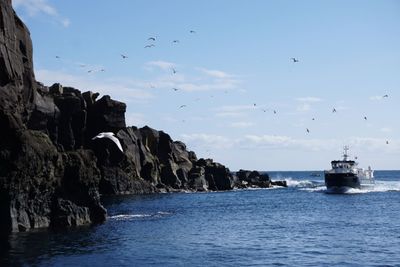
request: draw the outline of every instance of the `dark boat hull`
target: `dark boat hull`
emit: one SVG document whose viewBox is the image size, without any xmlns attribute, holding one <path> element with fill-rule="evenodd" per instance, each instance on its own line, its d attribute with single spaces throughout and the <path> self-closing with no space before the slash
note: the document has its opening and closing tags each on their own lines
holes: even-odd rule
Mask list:
<svg viewBox="0 0 400 267">
<path fill-rule="evenodd" d="M 355 175 L 351 173 L 325 173 L 325 184 L 328 190 L 333 191 L 339 191 L 337 192 L 345 191 L 345 189 L 352 188 L 361 189 L 360 179 Z"/>
</svg>

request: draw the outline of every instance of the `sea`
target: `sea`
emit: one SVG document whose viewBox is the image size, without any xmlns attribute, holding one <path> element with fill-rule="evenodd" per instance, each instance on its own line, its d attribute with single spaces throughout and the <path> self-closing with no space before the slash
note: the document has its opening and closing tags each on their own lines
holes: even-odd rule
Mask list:
<svg viewBox="0 0 400 267">
<path fill-rule="evenodd" d="M 287 180 L 288 188 L 277 187 L 270 189 L 249 189 L 224 192 L 190 193 L 170 193 L 140 196 L 122 196 L 102 199 L 109 213 L 109 219 L 102 224 L 59 231 L 40 230 L 32 232 L 11 234 L 8 241 L 9 248 L 1 252 L 0 266 L 207 266 L 400 266 L 400 171 L 375 171 L 376 186 L 367 190 L 351 190 L 345 194 L 328 194 L 324 185 L 322 172 L 306 171 L 294 172 L 268 172 L 272 180 Z"/>
</svg>

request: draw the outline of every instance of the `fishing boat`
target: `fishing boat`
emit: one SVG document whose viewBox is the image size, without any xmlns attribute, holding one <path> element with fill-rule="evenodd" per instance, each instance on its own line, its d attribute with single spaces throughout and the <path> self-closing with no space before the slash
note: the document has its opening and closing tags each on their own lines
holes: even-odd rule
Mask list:
<svg viewBox="0 0 400 267">
<path fill-rule="evenodd" d="M 332 169 L 324 171 L 325 184 L 329 193 L 344 193 L 350 189 L 363 189 L 369 187 L 373 187 L 375 183 L 373 172 L 370 166 L 365 170 L 358 167 L 358 162 L 349 159 L 349 155 L 348 153 L 349 147 L 345 145 L 342 160 L 333 160 L 331 163 Z"/>
</svg>

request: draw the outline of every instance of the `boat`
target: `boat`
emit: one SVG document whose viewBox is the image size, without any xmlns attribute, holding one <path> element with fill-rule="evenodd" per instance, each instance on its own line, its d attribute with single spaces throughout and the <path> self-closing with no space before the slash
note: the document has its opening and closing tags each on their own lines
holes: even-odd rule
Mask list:
<svg viewBox="0 0 400 267">
<path fill-rule="evenodd" d="M 365 170 L 358 167 L 358 162 L 349 159 L 349 155 L 348 153 L 349 147 L 345 145 L 342 160 L 335 160 L 331 161 L 332 169 L 324 171 L 325 184 L 329 193 L 344 193 L 350 189 L 364 189 L 369 187 L 373 187 L 375 183 L 373 172 L 370 166 Z"/>
</svg>

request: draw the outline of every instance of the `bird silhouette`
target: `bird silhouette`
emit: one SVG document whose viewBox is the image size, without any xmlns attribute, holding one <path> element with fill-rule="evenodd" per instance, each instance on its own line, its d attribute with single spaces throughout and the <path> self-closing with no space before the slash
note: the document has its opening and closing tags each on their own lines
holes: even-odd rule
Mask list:
<svg viewBox="0 0 400 267">
<path fill-rule="evenodd" d="M 60 59 L 60 57 L 56 55 L 55 58 Z"/>
<path fill-rule="evenodd" d="M 154 37 L 150 37 L 146 40 L 152 41 L 156 41 L 156 38 Z"/>
<path fill-rule="evenodd" d="M 148 45 L 144 46 L 144 48 L 151 48 L 156 46 L 153 44 Z"/>
<path fill-rule="evenodd" d="M 386 94 L 382 96 L 384 97 L 382 98 L 388 98 L 388 95 Z"/>
<path fill-rule="evenodd" d="M 256 106 L 256 103 L 253 103 L 253 106 Z"/>
<path fill-rule="evenodd" d="M 276 110 L 272 111 L 275 113 L 273 114 L 277 114 L 277 111 Z"/>
<path fill-rule="evenodd" d="M 172 70 L 173 74 L 176 74 L 177 72 L 173 67 Z"/>
<path fill-rule="evenodd" d="M 124 60 L 125 59 L 129 57 L 123 54 L 121 54 L 121 56 Z"/>
<path fill-rule="evenodd" d="M 175 43 L 179 43 L 181 41 L 177 40 L 174 40 L 171 42 Z"/>
<path fill-rule="evenodd" d="M 292 63 L 296 63 L 300 61 L 299 60 L 295 58 L 291 58 L 291 60 L 294 62 Z"/>
<path fill-rule="evenodd" d="M 337 112 L 335 108 L 334 107 L 332 111 L 333 113 Z"/>
<path fill-rule="evenodd" d="M 312 118 L 313 122 L 315 119 L 316 118 Z"/>
<path fill-rule="evenodd" d="M 120 141 L 117 137 L 116 138 L 113 132 L 102 132 L 100 133 L 91 139 L 94 140 L 100 138 L 107 138 L 115 143 L 119 149 L 120 149 L 122 153 L 123 151 Z"/>
<path fill-rule="evenodd" d="M 176 88 L 171 88 L 175 91 L 178 91 L 180 89 Z"/>
<path fill-rule="evenodd" d="M 364 120 L 367 120 L 367 118 L 368 117 L 364 116 Z"/>
<path fill-rule="evenodd" d="M 386 144 L 389 144 L 389 142 L 390 141 L 386 140 Z"/>
<path fill-rule="evenodd" d="M 178 108 L 182 108 L 186 107 L 186 105 L 182 105 Z"/>
<path fill-rule="evenodd" d="M 310 133 L 309 129 L 307 127 L 306 129 L 307 133 Z"/>
<path fill-rule="evenodd" d="M 193 30 L 190 30 L 190 34 L 191 33 L 193 34 L 197 32 Z"/>
</svg>

